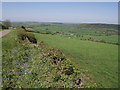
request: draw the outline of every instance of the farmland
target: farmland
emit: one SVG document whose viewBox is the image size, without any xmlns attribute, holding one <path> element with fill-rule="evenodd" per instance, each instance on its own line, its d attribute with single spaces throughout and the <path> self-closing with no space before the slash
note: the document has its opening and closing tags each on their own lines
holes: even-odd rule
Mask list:
<svg viewBox="0 0 120 90">
<path fill-rule="evenodd" d="M 84 69 L 88 70 L 89 76 L 91 73 L 93 79 L 97 81 L 99 83 L 100 87 L 105 87 L 107 84 L 109 88 L 110 87 L 111 87 L 114 81 L 114 83 L 115 85 L 112 86 L 117 86 L 117 80 L 118 80 L 117 76 L 118 70 L 117 72 L 118 66 L 117 67 L 118 63 L 117 61 L 118 55 L 118 46 L 114 45 L 105 44 L 103 43 L 99 43 L 87 41 L 83 41 L 75 39 L 71 39 L 64 37 L 55 36 L 47 35 L 42 35 L 36 34 L 36 37 L 41 40 L 45 41 L 46 43 L 47 44 L 52 47 L 58 48 L 64 52 L 67 56 L 73 59 L 72 62 L 76 64 L 80 69 Z M 111 83 L 107 80 L 111 78 L 112 82 L 112 83 Z M 104 80 L 107 81 L 109 82 L 104 82 Z"/>
<path fill-rule="evenodd" d="M 68 57 L 73 59 L 72 62 L 81 69 L 81 68 L 84 69 L 88 70 L 88 74 L 91 78 L 97 82 L 98 82 L 98 87 L 117 87 L 118 73 L 118 46 L 113 43 L 118 43 L 118 37 L 117 33 L 118 33 L 117 29 L 116 29 L 112 27 L 107 27 L 103 28 L 104 26 L 102 28 L 97 26 L 91 27 L 88 24 L 88 28 L 87 26 L 85 26 L 81 28 L 80 29 L 80 25 L 78 29 L 78 25 L 66 25 L 66 27 L 63 25 L 58 24 L 58 25 L 51 27 L 53 26 L 47 26 L 35 29 L 38 30 L 46 30 L 46 27 L 49 31 L 56 32 L 61 32 L 70 33 L 70 35 L 68 34 L 63 35 L 59 34 L 55 35 L 47 35 L 35 33 L 36 37 L 41 40 L 45 41 L 45 43 L 49 46 L 57 48 L 63 51 Z M 103 40 L 107 43 L 96 42 L 93 42 L 88 39 L 90 38 L 96 40 Z M 111 35 L 109 35 L 109 33 L 114 33 Z M 62 28 L 59 27 L 62 26 Z M 107 30 L 108 32 L 105 31 Z M 79 37 L 77 36 L 80 35 Z M 93 27 L 93 31 L 92 29 Z M 71 34 L 72 32 L 72 36 Z M 86 39 L 88 40 L 85 40 Z M 110 44 L 111 43 L 113 44 Z"/>
<path fill-rule="evenodd" d="M 35 45 L 28 43 L 24 45 L 19 44 L 17 34 L 20 29 L 12 30 L 13 31 L 2 39 L 3 51 L 3 59 L 4 59 L 3 63 L 3 68 L 5 67 L 7 68 L 3 70 L 4 74 L 4 79 L 8 73 L 10 73 L 9 77 L 13 76 L 12 80 L 15 82 L 18 78 L 21 78 L 17 81 L 17 85 L 13 84 L 12 83 L 13 87 L 35 87 L 46 88 L 53 86 L 56 87 L 77 87 L 68 76 L 63 75 L 59 76 L 60 72 L 57 73 L 57 71 L 53 69 L 55 67 L 51 67 L 51 64 L 48 57 L 42 55 L 43 52 L 47 53 L 46 48 L 49 52 L 49 48 L 54 48 L 59 50 L 65 55 L 72 65 L 76 67 L 81 73 L 85 73 L 82 78 L 84 79 L 85 83 L 90 83 L 90 84 L 86 84 L 86 87 L 92 87 L 96 86 L 93 84 L 92 86 L 91 83 L 96 83 L 98 88 L 114 88 L 118 87 L 118 46 L 119 44 L 118 39 L 119 35 L 118 32 L 117 25 L 102 24 L 80 24 L 58 23 L 47 23 L 27 22 L 21 23 L 13 23 L 13 27 L 19 28 L 23 25 L 27 28 L 27 32 L 34 34 L 36 39 L 37 39 L 37 45 Z M 24 73 L 23 75 L 18 77 L 17 74 L 15 77 L 13 71 L 9 70 L 10 67 L 16 72 L 20 73 L 19 69 L 15 69 L 21 66 L 14 64 L 17 62 L 13 60 L 17 60 L 20 63 L 24 63 L 24 61 L 19 61 L 25 57 L 30 58 L 27 56 L 31 56 L 30 62 L 26 61 L 27 65 L 27 66 L 31 66 L 28 68 L 25 66 L 27 74 Z M 66 79 L 66 83 L 62 81 L 54 79 L 53 77 L 55 74 L 57 78 L 62 78 Z M 42 47 L 40 48 L 37 46 L 42 42 L 44 42 L 45 46 L 39 45 Z M 6 83 L 11 83 L 5 79 L 4 85 L 6 85 Z M 23 82 L 26 82 L 24 86 L 21 81 L 24 80 Z M 50 72 L 50 76 L 47 76 L 48 72 Z M 60 85 L 61 81 L 64 86 Z M 41 80 L 42 76 L 42 74 L 44 78 Z M 43 85 L 40 83 L 44 81 Z M 17 55 L 14 54 L 18 51 Z M 11 64 L 11 66 L 8 66 L 8 64 Z M 32 70 L 33 74 L 30 73 Z M 45 71 L 41 69 L 43 69 L 44 67 Z M 34 47 L 29 47 L 29 46 L 33 46 Z M 33 84 L 30 82 L 34 82 Z M 74 77 L 74 74 L 73 76 L 70 77 Z M 9 60 L 10 58 L 11 62 Z M 10 56 L 13 55 L 12 57 Z M 5 71 L 8 70 L 7 72 Z M 39 79 L 34 79 L 37 78 Z"/>
<path fill-rule="evenodd" d="M 29 22 L 31 23 L 27 22 L 23 22 L 25 23 L 13 23 L 13 25 L 17 27 L 18 26 L 24 25 L 25 26 L 31 28 L 31 26 L 33 30 L 29 30 L 32 31 L 44 34 L 44 33 L 47 34 L 54 34 L 68 36 L 72 38 L 74 37 L 75 38 L 76 36 L 76 39 L 88 40 L 95 41 L 102 41 L 108 43 L 119 44 L 118 39 L 118 26 L 113 24 L 112 25 L 106 24 L 78 24 L 64 23 L 66 24 L 62 23 L 45 23 Z"/>
</svg>

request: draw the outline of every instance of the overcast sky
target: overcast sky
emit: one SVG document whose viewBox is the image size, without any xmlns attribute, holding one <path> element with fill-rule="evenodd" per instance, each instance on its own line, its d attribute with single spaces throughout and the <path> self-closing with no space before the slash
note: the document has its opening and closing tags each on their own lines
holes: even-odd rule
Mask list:
<svg viewBox="0 0 120 90">
<path fill-rule="evenodd" d="M 2 20 L 4 20 L 8 19 L 12 21 L 31 21 L 48 22 L 61 22 L 78 23 L 118 23 L 118 3 L 116 2 L 75 2 L 77 3 L 73 2 L 3 2 L 2 5 Z"/>
</svg>

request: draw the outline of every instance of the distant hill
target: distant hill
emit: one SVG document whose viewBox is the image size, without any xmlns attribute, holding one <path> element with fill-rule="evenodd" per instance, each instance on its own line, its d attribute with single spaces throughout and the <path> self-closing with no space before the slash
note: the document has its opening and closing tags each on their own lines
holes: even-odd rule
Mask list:
<svg viewBox="0 0 120 90">
<path fill-rule="evenodd" d="M 79 24 L 79 27 L 84 28 L 105 28 L 114 29 L 118 29 L 118 25 L 116 24 Z"/>
<path fill-rule="evenodd" d="M 118 30 L 118 25 L 116 24 L 108 24 L 94 23 L 80 23 L 82 24 L 76 23 L 77 24 L 73 23 L 61 23 L 53 22 L 55 23 L 51 22 L 43 22 L 45 23 L 41 22 L 12 22 L 12 25 L 16 27 L 18 27 L 24 25 L 26 27 L 38 27 L 45 26 L 56 25 L 69 26 L 73 27 L 74 26 L 80 28 L 85 28 L 94 29 L 98 29 L 99 28 L 100 29 L 101 28 L 114 29 Z"/>
</svg>

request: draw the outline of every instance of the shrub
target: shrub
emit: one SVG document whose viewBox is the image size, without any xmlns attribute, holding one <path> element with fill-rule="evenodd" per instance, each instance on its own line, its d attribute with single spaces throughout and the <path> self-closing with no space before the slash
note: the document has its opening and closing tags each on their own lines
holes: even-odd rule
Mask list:
<svg viewBox="0 0 120 90">
<path fill-rule="evenodd" d="M 118 42 L 114 43 L 112 43 L 110 44 L 120 45 L 120 43 Z"/>
<path fill-rule="evenodd" d="M 106 43 L 106 41 L 102 39 L 103 40 L 99 40 L 101 41 L 99 42 Z"/>
<path fill-rule="evenodd" d="M 27 33 L 27 37 L 29 41 L 33 43 L 37 43 L 37 41 L 34 35 L 35 34 L 29 33 Z"/>
<path fill-rule="evenodd" d="M 52 32 L 48 31 L 46 31 L 46 34 L 52 34 Z"/>
<path fill-rule="evenodd" d="M 18 36 L 20 40 L 24 40 L 28 39 L 29 41 L 33 43 L 37 43 L 37 41 L 34 35 L 34 34 L 23 31 L 21 32 L 20 33 L 19 31 Z"/>
<path fill-rule="evenodd" d="M 19 32 L 18 34 L 18 38 L 21 40 L 25 40 L 27 37 L 26 36 L 26 32 Z"/>
</svg>

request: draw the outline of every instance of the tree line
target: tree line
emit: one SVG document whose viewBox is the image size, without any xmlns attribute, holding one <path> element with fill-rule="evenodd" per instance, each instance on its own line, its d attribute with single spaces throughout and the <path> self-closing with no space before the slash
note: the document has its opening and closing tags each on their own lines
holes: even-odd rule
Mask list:
<svg viewBox="0 0 120 90">
<path fill-rule="evenodd" d="M 0 23 L 0 28 L 5 29 L 10 29 L 8 28 L 12 26 L 10 25 L 12 25 L 10 20 L 4 20 L 6 21 L 2 21 L 1 25 Z"/>
</svg>

